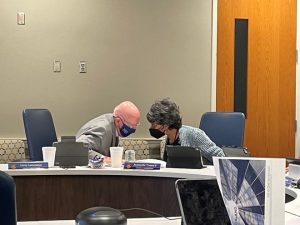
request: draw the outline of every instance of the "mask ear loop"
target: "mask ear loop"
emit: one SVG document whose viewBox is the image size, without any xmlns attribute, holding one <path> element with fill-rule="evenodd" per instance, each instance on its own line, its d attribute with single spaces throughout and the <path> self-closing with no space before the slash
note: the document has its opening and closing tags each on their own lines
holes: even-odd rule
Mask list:
<svg viewBox="0 0 300 225">
<path fill-rule="evenodd" d="M 119 137 L 121 135 L 120 132 L 120 130 L 122 126 L 118 127 L 116 127 L 116 131 Z M 122 124 L 123 124 L 123 123 L 122 119 L 118 116 L 114 116 L 113 114 L 113 118 L 116 119 L 117 119 L 117 118 L 121 120 Z M 115 126 L 119 126 L 119 124 L 115 122 Z"/>
<path fill-rule="evenodd" d="M 163 131 L 166 135 L 166 132 L 168 129 L 169 128 L 168 125 L 163 125 Z"/>
<path fill-rule="evenodd" d="M 119 116 L 112 116 L 115 118 L 121 119 L 119 120 L 122 122 L 122 126 L 121 127 L 125 124 L 123 121 L 123 119 Z M 119 129 L 120 129 L 120 128 L 119 127 Z"/>
</svg>

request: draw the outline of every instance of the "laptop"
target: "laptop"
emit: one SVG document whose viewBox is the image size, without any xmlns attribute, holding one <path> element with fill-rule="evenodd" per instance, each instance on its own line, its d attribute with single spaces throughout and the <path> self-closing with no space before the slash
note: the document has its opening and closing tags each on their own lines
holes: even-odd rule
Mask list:
<svg viewBox="0 0 300 225">
<path fill-rule="evenodd" d="M 204 167 L 203 164 L 202 159 L 201 152 L 199 149 L 192 147 L 175 145 L 175 146 L 171 145 L 167 145 L 166 147 L 167 161 L 167 167 L 176 168 L 185 168 L 200 169 Z"/>
<path fill-rule="evenodd" d="M 178 179 L 175 184 L 176 191 L 182 218 L 183 225 L 231 225 L 231 223 L 221 194 L 216 180 L 209 179 L 205 180 L 185 179 Z"/>
</svg>

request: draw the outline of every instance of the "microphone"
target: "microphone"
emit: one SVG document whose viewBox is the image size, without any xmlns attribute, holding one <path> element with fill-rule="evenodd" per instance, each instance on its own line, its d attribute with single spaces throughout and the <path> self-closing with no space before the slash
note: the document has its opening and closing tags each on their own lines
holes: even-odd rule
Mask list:
<svg viewBox="0 0 300 225">
<path fill-rule="evenodd" d="M 108 207 L 93 207 L 82 211 L 76 216 L 76 225 L 127 225 L 127 219 L 123 213 L 116 209 L 115 209 Z"/>
</svg>

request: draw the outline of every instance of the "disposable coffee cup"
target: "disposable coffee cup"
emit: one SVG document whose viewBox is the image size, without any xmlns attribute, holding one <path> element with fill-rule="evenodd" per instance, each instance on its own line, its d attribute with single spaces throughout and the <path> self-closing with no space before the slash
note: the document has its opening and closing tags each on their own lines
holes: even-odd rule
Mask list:
<svg viewBox="0 0 300 225">
<path fill-rule="evenodd" d="M 111 164 L 112 168 L 121 168 L 122 166 L 122 161 L 123 151 L 124 151 L 123 147 L 110 147 Z"/>
<path fill-rule="evenodd" d="M 43 161 L 48 162 L 48 167 L 54 167 L 55 156 L 56 152 L 56 147 L 42 147 L 43 159 Z"/>
</svg>

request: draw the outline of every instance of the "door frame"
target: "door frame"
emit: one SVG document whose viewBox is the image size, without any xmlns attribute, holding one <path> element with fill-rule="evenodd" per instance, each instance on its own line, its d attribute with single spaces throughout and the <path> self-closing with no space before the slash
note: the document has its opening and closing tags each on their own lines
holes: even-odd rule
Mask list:
<svg viewBox="0 0 300 225">
<path fill-rule="evenodd" d="M 216 85 L 217 79 L 216 81 L 217 67 L 217 25 L 218 5 L 218 0 L 212 0 L 212 33 L 211 37 L 212 39 L 211 44 L 212 42 L 211 64 L 212 62 L 211 71 L 211 111 L 216 111 Z"/>
<path fill-rule="evenodd" d="M 299 105 L 300 99 L 300 89 L 299 91 L 300 85 L 300 77 L 299 79 L 300 72 L 299 57 L 299 53 L 298 53 L 296 65 L 296 118 L 297 124 L 295 136 L 295 157 L 297 157 L 297 159 L 300 155 L 300 134 L 299 129 L 300 129 L 299 125 L 300 113 L 300 103 Z M 299 52 L 300 42 L 300 13 L 299 15 L 300 9 L 300 2 L 297 0 L 297 11 L 296 15 L 297 19 L 296 26 L 297 31 L 296 32 L 296 47 Z"/>
</svg>

